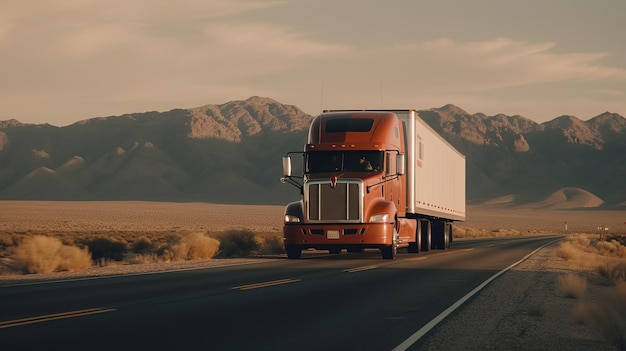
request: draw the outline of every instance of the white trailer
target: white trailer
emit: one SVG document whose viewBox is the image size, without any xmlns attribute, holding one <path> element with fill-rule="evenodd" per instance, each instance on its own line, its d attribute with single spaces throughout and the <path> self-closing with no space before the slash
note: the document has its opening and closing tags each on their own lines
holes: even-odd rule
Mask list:
<svg viewBox="0 0 626 351">
<path fill-rule="evenodd" d="M 420 118 L 416 110 L 399 110 L 394 112 L 404 124 L 406 133 L 407 187 L 407 213 L 427 216 L 432 218 L 459 221 L 465 220 L 465 156 L 457 150 Z"/>
</svg>

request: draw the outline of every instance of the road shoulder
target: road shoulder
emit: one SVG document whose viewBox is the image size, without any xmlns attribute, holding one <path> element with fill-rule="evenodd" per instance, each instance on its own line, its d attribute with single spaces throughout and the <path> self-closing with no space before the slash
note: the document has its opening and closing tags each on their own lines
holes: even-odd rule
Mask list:
<svg viewBox="0 0 626 351">
<path fill-rule="evenodd" d="M 575 310 L 580 303 L 594 300 L 602 290 L 602 286 L 591 283 L 585 295 L 580 299 L 567 298 L 561 295 L 557 286 L 558 277 L 571 272 L 578 273 L 572 265 L 556 255 L 557 242 L 539 251 L 494 281 L 458 311 L 440 324 L 424 338 L 410 348 L 410 350 L 539 350 L 618 350 L 619 348 L 603 339 L 601 335 L 590 327 L 577 321 Z"/>
</svg>

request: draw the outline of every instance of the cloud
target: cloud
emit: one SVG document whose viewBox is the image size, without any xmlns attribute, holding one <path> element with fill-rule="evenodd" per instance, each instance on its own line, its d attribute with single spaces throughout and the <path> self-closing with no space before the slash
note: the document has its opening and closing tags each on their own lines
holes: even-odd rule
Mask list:
<svg viewBox="0 0 626 351">
<path fill-rule="evenodd" d="M 89 117 L 137 111 L 195 106 L 208 103 L 218 103 L 255 95 L 269 96 L 298 106 L 309 112 L 317 111 L 321 99 L 325 108 L 432 106 L 439 104 L 490 100 L 485 95 L 495 91 L 563 82 L 596 82 L 594 89 L 610 89 L 615 97 L 624 92 L 625 69 L 602 64 L 609 54 L 604 52 L 560 52 L 555 42 L 527 42 L 504 38 L 466 42 L 445 38 L 414 42 L 401 42 L 382 47 L 364 47 L 317 37 L 314 28 L 300 29 L 257 19 L 256 12 L 286 6 L 284 1 L 183 0 L 171 1 L 133 0 L 86 1 L 68 0 L 28 2 L 9 0 L 0 13 L 0 108 L 0 119 L 46 114 L 41 118 L 64 118 L 71 121 Z M 606 81 L 614 82 L 608 87 L 600 86 Z"/>
<path fill-rule="evenodd" d="M 249 20 L 243 21 L 233 16 L 259 9 L 282 5 L 280 1 L 164 1 L 89 1 L 68 1 L 41 2 L 41 7 L 27 6 L 19 2 L 1 17 L 11 24 L 0 28 L 0 52 L 5 56 L 0 75 L 7 78 L 0 85 L 0 104 L 16 106 L 16 100 L 25 103 L 18 111 L 23 112 L 35 103 L 50 103 L 57 99 L 61 105 L 89 104 L 101 107 L 109 103 L 137 101 L 137 105 L 153 103 L 156 108 L 161 108 L 164 100 L 177 107 L 192 101 L 208 102 L 207 97 L 230 99 L 224 93 L 243 92 L 255 95 L 254 88 L 245 80 L 296 68 L 331 52 L 345 52 L 350 50 L 347 46 L 326 43 L 312 39 L 308 33 L 295 31 L 283 26 Z M 68 109 L 58 106 L 57 113 Z M 81 113 L 94 114 L 83 109 Z"/>
<path fill-rule="evenodd" d="M 532 111 L 547 110 L 540 117 L 546 118 L 554 111 L 591 113 L 600 104 L 623 110 L 623 103 L 612 103 L 607 101 L 585 102 L 588 107 L 575 101 L 588 95 L 599 86 L 612 86 L 613 96 L 620 92 L 625 93 L 626 71 L 623 67 L 613 67 L 602 63 L 609 53 L 587 52 L 559 52 L 555 42 L 541 42 L 533 43 L 504 38 L 497 38 L 482 41 L 460 42 L 447 38 L 440 39 L 416 43 L 400 43 L 384 47 L 358 51 L 349 55 L 334 57 L 332 62 L 320 63 L 309 72 L 309 79 L 316 79 L 323 82 L 322 105 L 326 108 L 388 108 L 408 107 L 427 108 L 452 103 L 476 111 L 499 113 L 527 113 L 532 116 Z M 314 101 L 307 109 L 311 110 L 318 104 Z"/>
<path fill-rule="evenodd" d="M 391 47 L 388 51 L 394 51 L 401 55 L 408 56 L 410 61 L 403 63 L 413 75 L 429 82 L 431 88 L 456 91 L 461 90 L 468 90 L 472 91 L 569 80 L 573 79 L 594 80 L 605 79 L 626 80 L 626 72 L 624 68 L 611 67 L 602 65 L 601 60 L 606 57 L 607 53 L 560 53 L 554 52 L 556 44 L 551 42 L 533 43 L 515 41 L 508 38 L 498 38 L 486 41 L 459 43 L 445 38 L 414 45 L 408 45 Z"/>
</svg>

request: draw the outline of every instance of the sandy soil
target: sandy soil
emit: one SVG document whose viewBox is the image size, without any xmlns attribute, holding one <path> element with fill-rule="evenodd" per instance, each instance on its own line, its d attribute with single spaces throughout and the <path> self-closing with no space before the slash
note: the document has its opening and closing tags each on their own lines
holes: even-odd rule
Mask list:
<svg viewBox="0 0 626 351">
<path fill-rule="evenodd" d="M 141 231 L 152 232 L 185 230 L 218 232 L 230 229 L 245 229 L 262 232 L 282 231 L 282 222 L 283 206 L 229 205 L 202 203 L 133 202 L 83 202 L 31 201 L 0 201 L 0 232 L 30 232 L 53 231 L 83 232 L 96 231 Z"/>
<path fill-rule="evenodd" d="M 598 227 L 608 228 L 608 233 L 626 233 L 626 211 L 608 210 L 540 210 L 491 206 L 467 206 L 466 221 L 458 224 L 462 227 L 473 228 L 483 228 L 493 231 L 500 229 L 513 229 L 518 230 L 522 233 L 532 233 L 538 231 L 553 233 L 598 233 Z"/>
</svg>

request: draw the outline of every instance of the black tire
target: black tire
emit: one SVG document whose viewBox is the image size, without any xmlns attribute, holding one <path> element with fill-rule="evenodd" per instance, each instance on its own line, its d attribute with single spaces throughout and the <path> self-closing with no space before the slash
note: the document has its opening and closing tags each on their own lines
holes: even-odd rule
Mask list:
<svg viewBox="0 0 626 351">
<path fill-rule="evenodd" d="M 423 252 L 430 251 L 432 243 L 431 238 L 432 240 L 431 229 L 431 222 L 428 220 L 420 220 L 421 230 L 421 251 Z"/>
<path fill-rule="evenodd" d="M 286 249 L 288 259 L 298 259 L 300 258 L 302 253 L 302 249 L 300 247 L 296 246 L 287 246 Z"/>
<path fill-rule="evenodd" d="M 421 230 L 420 223 L 418 220 L 416 230 L 416 242 L 409 242 L 407 250 L 410 253 L 419 253 L 421 249 Z"/>
<path fill-rule="evenodd" d="M 443 250 L 447 248 L 447 243 L 448 239 L 447 230 L 448 227 L 446 221 L 434 221 L 432 225 L 432 248 L 435 249 Z"/>
<path fill-rule="evenodd" d="M 397 232 L 395 228 L 394 227 L 392 244 L 388 246 L 381 248 L 381 254 L 383 259 L 390 259 L 392 260 L 396 258 L 397 254 Z"/>
<path fill-rule="evenodd" d="M 339 254 L 341 253 L 341 249 L 339 248 L 331 248 L 330 250 L 329 248 L 329 253 L 332 254 Z"/>
</svg>

